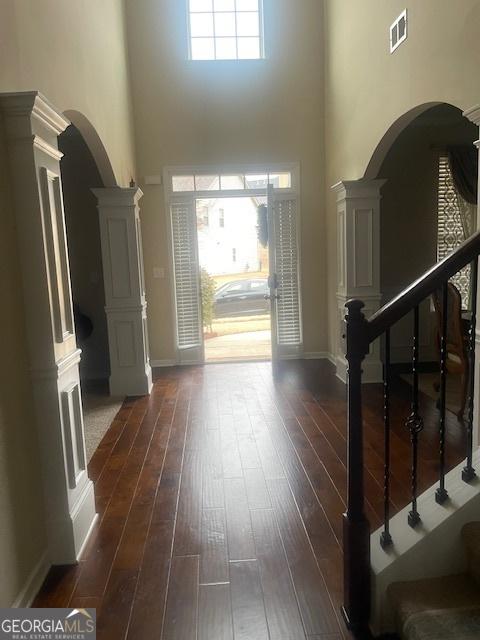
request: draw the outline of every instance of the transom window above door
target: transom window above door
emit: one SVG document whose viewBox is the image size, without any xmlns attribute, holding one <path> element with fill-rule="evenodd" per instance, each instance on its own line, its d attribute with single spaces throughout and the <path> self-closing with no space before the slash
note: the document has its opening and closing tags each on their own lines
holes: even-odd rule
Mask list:
<svg viewBox="0 0 480 640">
<path fill-rule="evenodd" d="M 195 60 L 247 60 L 263 58 L 263 29 L 262 0 L 187 0 L 189 13 L 190 59 Z"/>
<path fill-rule="evenodd" d="M 171 175 L 171 192 L 178 192 L 233 191 L 240 191 L 259 190 L 266 189 L 269 184 L 273 185 L 275 190 L 284 190 L 293 188 L 293 171 L 282 170 L 265 173 L 243 173 L 213 174 L 209 175 L 203 174 L 189 174 Z"/>
</svg>

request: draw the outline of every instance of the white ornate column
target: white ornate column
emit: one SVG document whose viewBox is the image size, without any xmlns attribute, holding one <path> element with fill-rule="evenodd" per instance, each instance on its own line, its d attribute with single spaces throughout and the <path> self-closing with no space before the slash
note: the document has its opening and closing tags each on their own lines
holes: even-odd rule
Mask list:
<svg viewBox="0 0 480 640">
<path fill-rule="evenodd" d="M 476 313 L 477 323 L 476 321 L 475 352 L 475 370 L 474 372 L 475 378 L 474 413 L 474 418 L 473 422 L 474 426 L 473 435 L 475 448 L 480 446 L 480 274 L 479 276 L 478 291 Z M 462 114 L 480 128 L 480 104 L 462 113 Z M 480 198 L 477 207 L 477 230 L 480 230 Z M 474 144 L 480 152 L 480 140 L 477 140 Z M 479 189 L 478 193 L 480 194 L 480 162 L 479 165 Z"/>
<path fill-rule="evenodd" d="M 70 123 L 38 92 L 0 95 L 0 108 L 5 124 L 22 276 L 28 349 L 40 449 L 46 512 L 45 516 L 49 546 L 49 559 L 52 564 L 75 563 L 96 518 L 93 485 L 87 476 L 79 371 L 80 351 L 76 346 L 59 161 L 62 156 L 57 147 L 57 137 Z"/>
<path fill-rule="evenodd" d="M 138 202 L 143 194 L 139 188 L 116 188 L 93 189 L 97 198 L 100 221 L 101 239 L 110 358 L 110 390 L 113 395 L 144 395 L 150 393 L 152 386 L 152 376 L 149 353 L 142 245 Z"/>
<path fill-rule="evenodd" d="M 380 192 L 385 180 L 359 180 L 357 181 L 342 181 L 331 188 L 337 193 L 337 311 L 340 330 L 336 356 L 337 376 L 346 383 L 347 375 L 347 363 L 345 357 L 344 329 L 345 303 L 352 298 L 359 298 L 365 303 L 364 314 L 368 317 L 379 309 L 381 302 L 380 279 Z M 363 382 L 380 382 L 382 378 L 382 366 L 379 341 L 373 344 L 363 364 Z"/>
</svg>

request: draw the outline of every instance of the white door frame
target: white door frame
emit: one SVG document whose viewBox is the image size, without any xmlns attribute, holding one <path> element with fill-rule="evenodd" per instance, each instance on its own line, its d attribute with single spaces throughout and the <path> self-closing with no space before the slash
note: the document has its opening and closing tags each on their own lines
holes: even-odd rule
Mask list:
<svg viewBox="0 0 480 640">
<path fill-rule="evenodd" d="M 197 190 L 177 192 L 173 191 L 172 180 L 173 176 L 255 175 L 290 173 L 291 177 L 291 186 L 287 188 L 273 189 L 273 199 L 274 203 L 280 195 L 296 201 L 297 211 L 297 238 L 300 238 L 300 163 L 285 163 L 233 165 L 187 166 L 174 167 L 170 166 L 165 168 L 163 177 L 168 244 L 169 262 L 169 267 L 172 271 L 170 292 L 171 298 L 172 318 L 175 335 L 176 364 L 204 364 L 204 350 L 202 337 L 201 349 L 202 357 L 200 361 L 188 362 L 183 359 L 179 348 L 176 295 L 173 240 L 171 210 L 172 204 L 188 202 L 193 208 L 198 199 L 245 197 L 265 197 L 269 194 L 267 187 L 238 190 Z M 301 326 L 302 310 L 301 287 L 299 281 L 298 290 Z M 301 274 L 301 262 L 300 243 L 298 240 L 298 269 Z M 285 358 L 293 358 L 302 355 L 297 352 L 281 357 Z M 300 331 L 303 335 L 303 326 Z"/>
</svg>

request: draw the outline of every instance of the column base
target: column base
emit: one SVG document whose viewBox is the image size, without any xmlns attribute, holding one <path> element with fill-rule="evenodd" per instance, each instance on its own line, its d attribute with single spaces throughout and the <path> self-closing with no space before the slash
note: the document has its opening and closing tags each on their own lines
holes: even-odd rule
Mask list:
<svg viewBox="0 0 480 640">
<path fill-rule="evenodd" d="M 136 369 L 122 368 L 112 373 L 109 380 L 110 395 L 114 396 L 141 396 L 150 394 L 153 386 L 152 375 L 152 370 L 150 364 L 147 364 L 144 371 L 139 371 Z"/>
<path fill-rule="evenodd" d="M 92 481 L 88 481 L 82 494 L 77 504 L 71 514 L 74 540 L 75 550 L 75 557 L 78 561 L 84 549 L 98 517 L 96 512 L 95 501 L 94 486 Z"/>
</svg>

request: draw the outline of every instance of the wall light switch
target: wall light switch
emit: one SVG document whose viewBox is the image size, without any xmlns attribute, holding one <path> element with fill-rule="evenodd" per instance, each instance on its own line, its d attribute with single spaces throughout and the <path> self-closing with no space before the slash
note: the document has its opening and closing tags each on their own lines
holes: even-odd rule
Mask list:
<svg viewBox="0 0 480 640">
<path fill-rule="evenodd" d="M 154 267 L 153 270 L 153 277 L 156 279 L 164 279 L 165 277 L 165 269 L 162 267 Z"/>
</svg>

